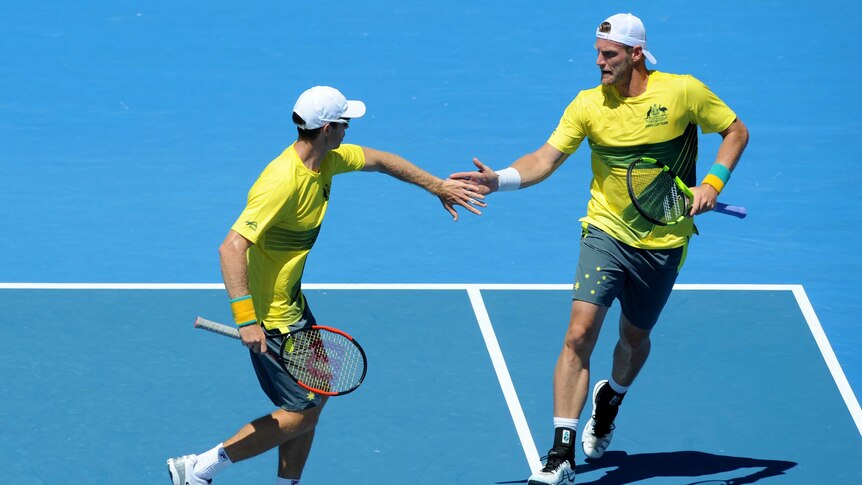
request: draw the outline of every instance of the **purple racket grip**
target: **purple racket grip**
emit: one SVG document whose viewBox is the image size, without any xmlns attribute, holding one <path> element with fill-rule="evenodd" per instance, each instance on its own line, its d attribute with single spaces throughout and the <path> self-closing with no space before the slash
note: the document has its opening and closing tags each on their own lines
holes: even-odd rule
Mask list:
<svg viewBox="0 0 862 485">
<path fill-rule="evenodd" d="M 717 202 L 714 210 L 717 212 L 736 217 L 742 219 L 747 216 L 747 211 L 744 207 L 738 206 L 733 206 L 723 203 Z"/>
</svg>

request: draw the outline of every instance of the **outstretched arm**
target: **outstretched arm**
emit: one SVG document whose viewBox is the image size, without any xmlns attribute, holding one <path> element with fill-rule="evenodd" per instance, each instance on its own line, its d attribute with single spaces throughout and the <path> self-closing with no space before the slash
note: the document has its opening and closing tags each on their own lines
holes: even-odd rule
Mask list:
<svg viewBox="0 0 862 485">
<path fill-rule="evenodd" d="M 362 147 L 366 161 L 363 171 L 371 171 L 385 173 L 400 180 L 420 186 L 438 197 L 446 210 L 450 213 L 455 221 L 459 218 L 454 206 L 462 206 L 474 214 L 481 215 L 481 212 L 475 207 L 487 207 L 483 201 L 484 195 L 475 191 L 473 185 L 459 180 L 443 180 L 425 171 L 398 155 L 365 147 Z"/>
<path fill-rule="evenodd" d="M 517 160 L 509 167 L 517 171 L 520 181 L 518 188 L 525 188 L 539 183 L 549 177 L 569 156 L 546 143 L 536 151 L 525 155 Z M 478 192 L 484 195 L 497 191 L 499 187 L 499 175 L 492 169 L 474 157 L 473 162 L 479 170 L 471 172 L 462 172 L 451 174 L 449 179 L 460 180 L 473 184 Z"/>
</svg>

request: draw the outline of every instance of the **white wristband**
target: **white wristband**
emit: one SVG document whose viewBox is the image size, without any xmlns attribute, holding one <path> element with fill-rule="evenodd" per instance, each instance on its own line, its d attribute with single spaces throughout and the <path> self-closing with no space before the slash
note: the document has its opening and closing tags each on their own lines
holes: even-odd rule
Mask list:
<svg viewBox="0 0 862 485">
<path fill-rule="evenodd" d="M 495 172 L 498 176 L 498 191 L 510 191 L 519 190 L 521 183 L 520 173 L 514 167 L 509 167 L 502 170 L 496 171 Z"/>
</svg>

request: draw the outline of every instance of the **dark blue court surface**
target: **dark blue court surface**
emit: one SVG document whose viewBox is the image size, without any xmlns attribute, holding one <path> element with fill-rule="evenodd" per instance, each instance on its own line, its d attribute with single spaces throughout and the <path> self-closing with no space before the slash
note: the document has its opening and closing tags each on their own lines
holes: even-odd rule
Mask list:
<svg viewBox="0 0 862 485">
<path fill-rule="evenodd" d="M 1 374 L 7 395 L 0 404 L 7 444 L 0 454 L 0 483 L 163 483 L 166 456 L 205 449 L 268 407 L 237 344 L 190 328 L 196 314 L 229 321 L 216 250 L 245 203 L 248 189 L 265 165 L 295 139 L 289 113 L 298 94 L 312 85 L 332 85 L 368 105 L 368 116 L 351 124 L 346 141 L 398 153 L 440 177 L 471 168 L 474 155 L 497 170 L 544 143 L 574 95 L 599 83 L 593 44 L 596 25 L 611 14 L 630 10 L 645 21 L 658 70 L 696 75 L 732 107 L 749 128 L 752 140 L 721 199 L 748 208 L 747 220 L 703 214 L 678 284 L 759 286 L 676 291 L 656 336 L 655 352 L 626 403 L 613 449 L 601 463 L 578 463 L 582 483 L 680 483 L 736 478 L 736 483 L 859 483 L 861 419 L 857 397 L 862 386 L 861 286 L 859 169 L 862 99 L 851 90 L 862 83 L 862 70 L 851 61 L 860 9 L 850 0 L 804 2 L 572 1 L 354 2 L 99 0 L 76 3 L 36 0 L 5 5 L 0 11 L 0 218 Z M 328 408 L 304 483 L 379 483 L 381 473 L 405 483 L 486 483 L 523 481 L 550 443 L 551 375 L 569 312 L 565 289 L 575 270 L 579 224 L 589 196 L 589 152 L 584 146 L 545 183 L 517 193 L 495 194 L 481 217 L 465 214 L 453 224 L 435 198 L 378 173 L 337 176 L 326 222 L 305 270 L 310 296 L 318 316 L 350 326 L 374 355 L 367 384 Z M 545 290 L 429 290 L 333 289 L 330 283 L 558 284 Z M 272 455 L 231 469 L 216 484 L 272 483 L 276 467 Z M 50 289 L 37 283 L 153 283 L 155 287 Z M 596 378 L 606 377 L 613 325 L 607 326 L 594 365 Z M 701 136 L 699 174 L 713 162 L 720 136 Z M 158 289 L 165 283 L 204 283 L 203 290 Z M 406 376 L 406 393 L 392 390 Z M 489 314 L 475 313 L 483 298 Z"/>
<path fill-rule="evenodd" d="M 195 315 L 228 320 L 223 291 L 204 284 L 194 289 L 146 289 L 11 289 L 0 290 L 14 325 L 3 326 L 1 362 L 8 396 L 0 405 L 7 433 L 15 442 L 0 458 L 0 483 L 29 484 L 90 483 L 95 475 L 104 483 L 166 483 L 165 458 L 172 455 L 205 451 L 272 407 L 258 388 L 245 350 L 234 341 L 192 328 Z M 397 287 L 306 290 L 318 320 L 351 331 L 364 346 L 371 362 L 365 384 L 353 394 L 332 400 L 325 411 L 304 480 L 313 483 L 381 484 L 381 476 L 410 477 L 402 483 L 522 483 L 552 440 L 550 379 L 568 313 L 569 292 L 549 286 L 484 289 L 444 285 L 401 290 Z M 857 483 L 862 477 L 856 458 L 862 453 L 862 434 L 852 415 L 860 416 L 859 404 L 845 402 L 839 389 L 841 376 L 831 374 L 828 360 L 815 341 L 818 326 L 810 327 L 792 289 L 680 289 L 674 292 L 656 335 L 651 360 L 625 401 L 611 449 L 604 459 L 589 464 L 578 459 L 579 483 L 690 483 L 707 479 L 742 480 L 731 483 Z M 236 465 L 218 477 L 218 484 L 268 483 L 274 480 L 275 455 L 271 453 Z M 618 312 L 613 307 L 593 361 L 593 379 L 607 377 Z M 721 310 L 705 313 L 698 310 L 717 303 Z M 33 456 L 51 456 L 50 460 L 34 461 Z"/>
</svg>

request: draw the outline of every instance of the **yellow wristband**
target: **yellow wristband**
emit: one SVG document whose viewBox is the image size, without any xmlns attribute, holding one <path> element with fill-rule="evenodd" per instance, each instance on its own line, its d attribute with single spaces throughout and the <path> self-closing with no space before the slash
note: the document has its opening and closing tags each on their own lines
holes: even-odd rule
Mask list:
<svg viewBox="0 0 862 485">
<path fill-rule="evenodd" d="M 711 174 L 707 174 L 702 183 L 702 184 L 706 184 L 712 186 L 719 194 L 723 189 L 725 184 L 719 177 L 715 175 L 710 173 Z"/>
<path fill-rule="evenodd" d="M 236 298 L 230 300 L 231 308 L 236 325 L 240 327 L 252 324 L 257 322 L 252 298 L 249 294 L 245 296 Z"/>
<path fill-rule="evenodd" d="M 702 184 L 706 184 L 711 186 L 719 193 L 722 191 L 729 179 L 731 174 L 730 170 L 725 166 L 719 163 L 713 164 L 705 178 L 703 179 Z"/>
</svg>

